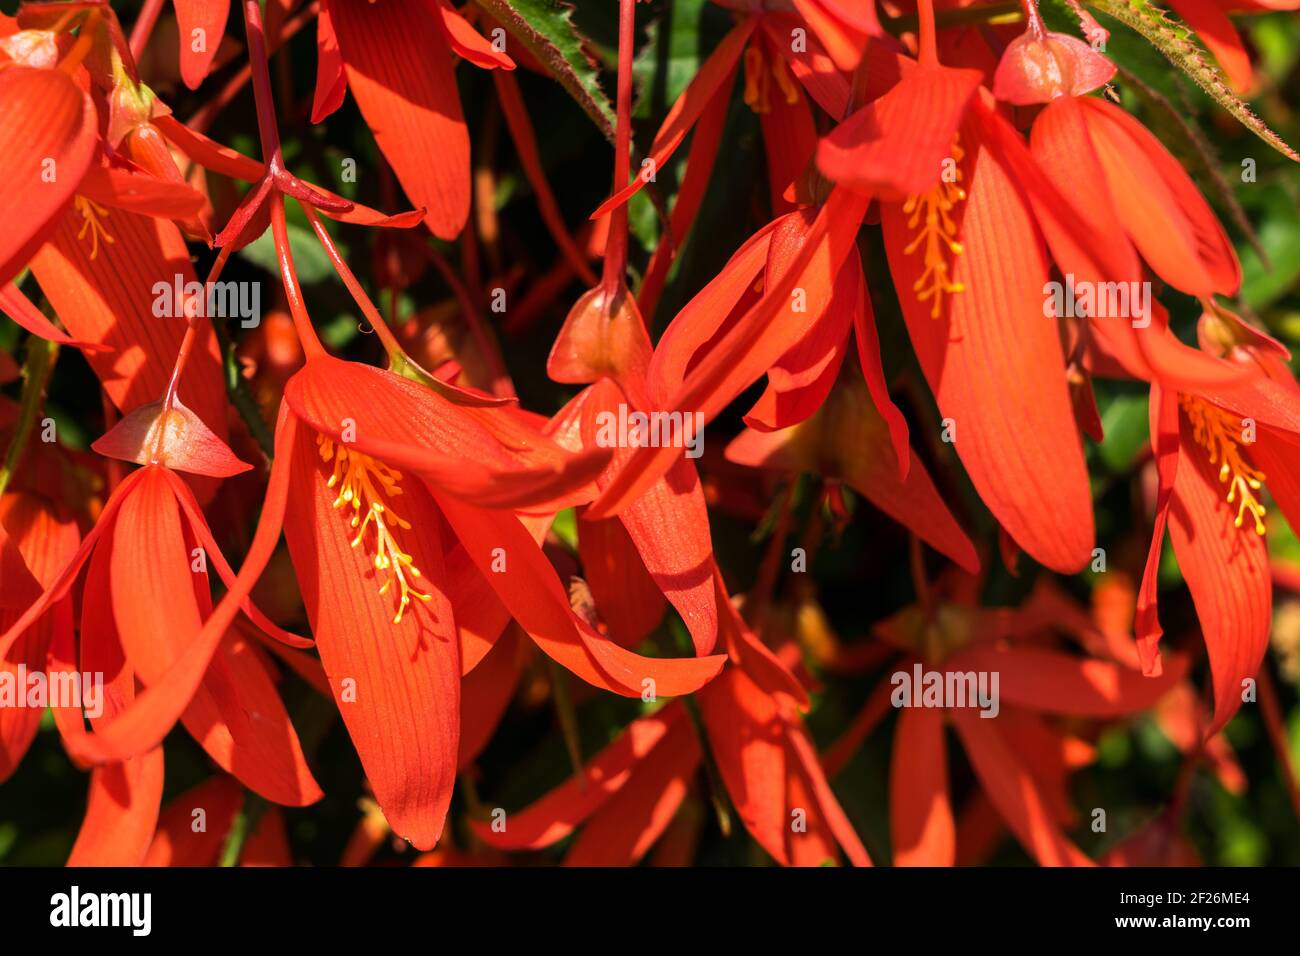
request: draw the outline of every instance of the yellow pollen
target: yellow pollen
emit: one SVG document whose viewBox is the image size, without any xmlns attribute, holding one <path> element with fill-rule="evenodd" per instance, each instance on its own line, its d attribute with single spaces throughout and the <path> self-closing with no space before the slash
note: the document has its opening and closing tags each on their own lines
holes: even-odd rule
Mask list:
<svg viewBox="0 0 1300 956">
<path fill-rule="evenodd" d="M 100 238 L 108 244 L 114 244 L 115 240 L 108 232 L 101 220 L 108 217 L 109 213 L 107 209 L 84 196 L 78 194 L 74 198 L 74 209 L 83 216 L 83 223 L 77 235 L 78 240 L 84 239 L 89 235 L 91 250 L 89 259 L 94 260 L 98 255 Z"/>
<path fill-rule="evenodd" d="M 1242 420 L 1219 407 L 1195 396 L 1180 394 L 1180 403 L 1192 425 L 1194 441 L 1206 449 L 1210 463 L 1219 465 L 1219 481 L 1228 485 L 1226 500 L 1229 504 L 1237 503 L 1237 514 L 1233 525 L 1238 528 L 1242 527 L 1247 511 L 1253 519 L 1256 533 L 1262 535 L 1266 532 L 1262 518 L 1267 511 L 1255 494 L 1262 489 L 1266 475 L 1248 464 L 1243 457 L 1241 445 L 1244 441 Z"/>
<path fill-rule="evenodd" d="M 783 61 L 779 55 L 766 58 L 761 48 L 751 45 L 745 49 L 744 60 L 745 78 L 744 101 L 755 114 L 766 114 L 771 111 L 770 82 L 774 78 L 786 103 L 792 105 L 798 102 L 798 90 Z M 770 70 L 765 68 L 770 62 Z"/>
<path fill-rule="evenodd" d="M 375 529 L 373 565 L 377 573 L 386 572 L 379 590 L 380 595 L 386 595 L 396 581 L 399 603 L 392 623 L 399 624 L 412 598 L 428 602 L 432 595 L 414 589 L 411 582 L 422 574 L 415 566 L 411 555 L 401 550 L 394 536 L 396 530 L 408 530 L 413 526 L 392 510 L 384 501 L 401 494 L 401 473 L 366 455 L 348 448 L 319 433 L 316 438 L 322 460 L 327 463 L 333 461 L 333 471 L 327 482 L 328 487 L 339 489 L 332 506 L 337 509 L 351 506 L 350 526 L 357 531 L 350 545 L 355 549 L 361 546 L 369 528 Z"/>
<path fill-rule="evenodd" d="M 921 248 L 925 270 L 912 286 L 919 302 L 931 301 L 931 318 L 938 318 L 942 311 L 943 295 L 964 292 L 964 284 L 951 280 L 949 254 L 954 257 L 963 253 L 963 246 L 955 239 L 958 229 L 952 214 L 957 204 L 965 200 L 967 195 L 960 183 L 962 176 L 959 164 L 965 154 L 957 142 L 953 140 L 951 175 L 945 167 L 944 178 L 927 192 L 908 197 L 903 206 L 903 212 L 909 215 L 908 228 L 916 231 L 911 243 L 903 250 L 909 255 Z"/>
</svg>

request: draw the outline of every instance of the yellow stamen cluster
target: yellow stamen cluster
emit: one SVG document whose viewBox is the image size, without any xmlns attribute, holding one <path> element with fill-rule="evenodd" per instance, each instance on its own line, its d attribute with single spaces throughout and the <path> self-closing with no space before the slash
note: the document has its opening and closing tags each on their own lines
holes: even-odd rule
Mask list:
<svg viewBox="0 0 1300 956">
<path fill-rule="evenodd" d="M 338 495 L 333 503 L 334 508 L 352 507 L 350 526 L 358 531 L 350 546 L 356 548 L 362 545 L 367 529 L 373 527 L 375 532 L 373 565 L 377 572 L 387 572 L 378 593 L 385 595 L 396 581 L 398 592 L 398 606 L 392 623 L 399 624 L 412 598 L 428 602 L 432 596 L 415 589 L 411 582 L 422 574 L 415 566 L 411 555 L 401 550 L 394 536 L 395 530 L 409 530 L 412 525 L 393 511 L 384 501 L 401 494 L 401 473 L 366 455 L 337 443 L 319 433 L 316 438 L 322 460 L 334 466 L 327 483 L 329 488 L 338 488 Z"/>
<path fill-rule="evenodd" d="M 83 223 L 77 235 L 78 241 L 89 237 L 91 250 L 89 259 L 94 260 L 97 256 L 101 239 L 108 244 L 114 244 L 115 240 L 108 232 L 101 219 L 109 216 L 109 210 L 84 196 L 78 194 L 74 198 L 74 208 L 83 218 Z"/>
<path fill-rule="evenodd" d="M 938 318 L 942 311 L 943 295 L 964 292 L 964 284 L 952 281 L 948 255 L 957 256 L 963 252 L 963 247 L 956 239 L 958 228 L 952 214 L 956 205 L 966 199 L 966 191 L 960 184 L 962 177 L 960 165 L 964 152 L 955 140 L 952 149 L 952 173 L 946 172 L 938 184 L 926 192 L 908 197 L 903 206 L 904 213 L 909 215 L 907 227 L 917 232 L 905 251 L 909 255 L 921 248 L 924 259 L 924 272 L 912 286 L 919 302 L 931 301 L 931 318 Z"/>
<path fill-rule="evenodd" d="M 744 101 L 755 114 L 766 114 L 771 111 L 770 80 L 774 78 L 786 103 L 792 105 L 798 102 L 798 89 L 787 71 L 784 61 L 780 56 L 765 57 L 762 49 L 755 45 L 749 45 L 744 54 L 745 79 Z M 769 63 L 771 69 L 764 69 Z"/>
<path fill-rule="evenodd" d="M 1218 477 L 1220 482 L 1228 485 L 1226 500 L 1229 504 L 1237 503 L 1237 514 L 1233 525 L 1238 528 L 1242 527 L 1247 511 L 1253 519 L 1256 533 L 1262 535 L 1266 532 L 1263 520 L 1266 510 L 1256 495 L 1262 488 L 1266 476 L 1246 462 L 1241 451 L 1243 425 L 1242 420 L 1219 407 L 1195 396 L 1180 395 L 1180 402 L 1193 429 L 1194 440 L 1208 452 L 1209 462 L 1220 466 Z"/>
</svg>

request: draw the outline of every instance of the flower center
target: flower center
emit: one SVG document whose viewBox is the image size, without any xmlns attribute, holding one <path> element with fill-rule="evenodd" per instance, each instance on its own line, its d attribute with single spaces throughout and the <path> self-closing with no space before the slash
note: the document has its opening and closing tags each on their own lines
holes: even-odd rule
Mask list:
<svg viewBox="0 0 1300 956">
<path fill-rule="evenodd" d="M 327 482 L 329 488 L 338 488 L 338 495 L 332 505 L 337 509 L 351 507 L 350 526 L 358 531 L 350 546 L 357 548 L 363 544 L 368 529 L 374 528 L 373 565 L 377 572 L 386 573 L 378 593 L 386 595 L 396 582 L 399 603 L 392 623 L 399 624 L 412 598 L 428 602 L 432 595 L 414 589 L 411 581 L 421 575 L 411 556 L 399 547 L 394 535 L 396 530 L 410 530 L 411 524 L 392 511 L 385 501 L 401 494 L 401 473 L 361 453 L 347 448 L 322 434 L 317 434 L 316 439 L 322 460 L 333 463 L 333 471 Z"/>
<path fill-rule="evenodd" d="M 798 90 L 788 72 L 782 58 L 778 55 L 767 57 L 759 46 L 752 44 L 745 49 L 744 60 L 745 80 L 744 101 L 755 114 L 766 114 L 771 111 L 770 88 L 772 78 L 776 81 L 786 103 L 792 105 L 798 102 Z M 770 62 L 770 70 L 765 68 Z"/>
<path fill-rule="evenodd" d="M 952 213 L 957 204 L 965 200 L 967 195 L 960 183 L 962 176 L 959 164 L 965 155 L 955 138 L 952 148 L 951 164 L 946 163 L 941 181 L 927 192 L 908 197 L 903 206 L 904 213 L 909 215 L 908 228 L 915 231 L 914 237 L 904 251 L 910 255 L 920 249 L 923 255 L 924 271 L 912 286 L 919 302 L 931 301 L 931 318 L 938 318 L 942 311 L 943 295 L 964 292 L 964 283 L 952 281 L 949 256 L 961 255 L 964 247 L 955 239 L 958 229 Z"/>
<path fill-rule="evenodd" d="M 109 211 L 104 207 L 82 195 L 75 195 L 74 200 L 74 208 L 83 218 L 83 222 L 77 235 L 78 241 L 89 237 L 91 250 L 89 259 L 93 260 L 98 256 L 100 238 L 108 244 L 114 244 L 115 240 L 108 232 L 101 220 L 108 217 Z"/>
<path fill-rule="evenodd" d="M 1181 394 L 1180 403 L 1192 425 L 1194 441 L 1207 450 L 1210 464 L 1219 464 L 1219 481 L 1228 487 L 1226 502 L 1237 505 L 1237 514 L 1233 525 L 1238 528 L 1242 527 L 1247 511 L 1253 519 L 1256 533 L 1262 535 L 1266 532 L 1262 518 L 1267 511 L 1255 494 L 1262 489 L 1266 476 L 1246 462 L 1240 446 L 1245 442 L 1242 420 L 1219 407 L 1197 397 Z"/>
</svg>

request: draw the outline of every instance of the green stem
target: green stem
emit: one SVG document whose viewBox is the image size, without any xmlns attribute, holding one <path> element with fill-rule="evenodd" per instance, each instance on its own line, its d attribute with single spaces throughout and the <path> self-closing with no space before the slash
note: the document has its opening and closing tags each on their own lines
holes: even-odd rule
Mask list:
<svg viewBox="0 0 1300 956">
<path fill-rule="evenodd" d="M 235 816 L 223 847 L 219 862 L 219 867 L 233 867 L 237 865 L 242 851 L 248 837 L 257 827 L 269 804 L 264 798 L 250 791 L 246 796 L 243 806 Z"/>
<path fill-rule="evenodd" d="M 220 323 L 216 321 L 213 325 L 223 359 L 225 382 L 228 396 L 269 462 L 274 458 L 274 438 L 263 417 L 260 409 L 249 389 L 247 380 L 241 375 L 236 354 L 236 347 Z"/>
<path fill-rule="evenodd" d="M 22 371 L 23 381 L 19 413 L 13 436 L 0 469 L 0 495 L 5 491 L 20 462 L 44 396 L 45 390 L 53 370 L 59 347 L 56 343 L 33 336 L 28 339 L 27 351 Z"/>
</svg>

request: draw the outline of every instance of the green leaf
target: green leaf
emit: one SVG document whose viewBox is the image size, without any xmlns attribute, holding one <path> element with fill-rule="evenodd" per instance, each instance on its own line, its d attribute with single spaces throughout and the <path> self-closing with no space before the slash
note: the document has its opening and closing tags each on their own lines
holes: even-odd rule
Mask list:
<svg viewBox="0 0 1300 956">
<path fill-rule="evenodd" d="M 333 273 L 333 267 L 312 231 L 290 220 L 287 224 L 287 235 L 300 282 L 305 285 L 313 285 L 329 278 Z M 279 265 L 272 230 L 267 229 L 262 235 L 239 251 L 239 255 L 274 275 L 279 275 Z"/>
<path fill-rule="evenodd" d="M 1100 458 L 1110 472 L 1123 475 L 1131 468 L 1140 448 L 1148 439 L 1148 403 L 1146 395 L 1130 394 L 1119 394 L 1107 405 L 1101 415 L 1104 440 L 1098 447 Z"/>
<path fill-rule="evenodd" d="M 473 0 L 477 5 L 496 20 L 549 70 L 553 76 L 584 110 L 608 140 L 613 143 L 616 115 L 600 85 L 597 67 L 585 49 L 586 40 L 572 22 L 573 6 L 558 0 Z"/>
<path fill-rule="evenodd" d="M 1300 155 L 1267 126 L 1231 88 L 1220 70 L 1207 55 L 1192 32 L 1183 24 L 1171 18 L 1165 10 L 1148 0 L 1089 0 L 1090 4 L 1139 33 L 1163 54 L 1167 60 L 1190 78 L 1221 106 L 1258 137 L 1289 159 L 1300 162 Z"/>
</svg>

